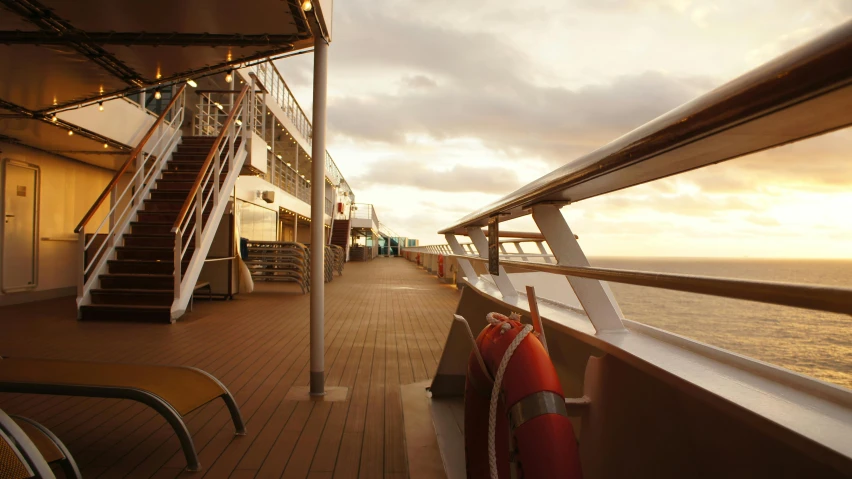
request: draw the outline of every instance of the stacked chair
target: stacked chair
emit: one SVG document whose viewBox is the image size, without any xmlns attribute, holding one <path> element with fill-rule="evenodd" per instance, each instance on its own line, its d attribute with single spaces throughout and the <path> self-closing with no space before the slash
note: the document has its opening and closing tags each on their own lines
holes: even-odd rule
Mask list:
<svg viewBox="0 0 852 479">
<path fill-rule="evenodd" d="M 333 254 L 333 268 L 338 274 L 342 276 L 345 263 L 345 253 L 344 249 L 340 246 L 336 245 L 329 245 L 332 250 Z"/>
<path fill-rule="evenodd" d="M 253 241 L 248 241 L 248 258 L 245 262 L 255 281 L 265 281 L 294 282 L 298 284 L 304 294 L 310 290 L 310 259 L 307 247 L 301 243 L 293 242 L 265 241 Z"/>
</svg>

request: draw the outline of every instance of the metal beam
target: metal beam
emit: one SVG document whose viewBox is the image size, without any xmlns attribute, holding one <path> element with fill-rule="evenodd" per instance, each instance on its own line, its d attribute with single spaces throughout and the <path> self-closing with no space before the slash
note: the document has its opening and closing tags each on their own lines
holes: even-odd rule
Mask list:
<svg viewBox="0 0 852 479">
<path fill-rule="evenodd" d="M 68 45 L 73 47 L 77 44 L 116 45 L 131 46 L 135 45 L 154 46 L 201 46 L 205 47 L 226 46 L 242 47 L 259 46 L 275 46 L 288 45 L 294 42 L 308 38 L 306 34 L 297 35 L 265 34 L 252 35 L 234 34 L 186 33 L 112 32 L 86 32 L 77 30 L 66 33 L 59 33 L 51 31 L 0 31 L 0 44 L 14 45 L 19 44 L 44 45 Z"/>
<path fill-rule="evenodd" d="M 64 36 L 83 37 L 84 33 L 65 20 L 57 16 L 47 7 L 34 0 L 0 0 L 0 4 L 5 5 L 8 10 L 18 15 L 41 29 L 41 33 L 57 36 Z M 73 49 L 121 80 L 131 85 L 142 86 L 144 82 L 141 75 L 93 42 L 85 40 L 73 40 L 63 43 Z"/>
</svg>

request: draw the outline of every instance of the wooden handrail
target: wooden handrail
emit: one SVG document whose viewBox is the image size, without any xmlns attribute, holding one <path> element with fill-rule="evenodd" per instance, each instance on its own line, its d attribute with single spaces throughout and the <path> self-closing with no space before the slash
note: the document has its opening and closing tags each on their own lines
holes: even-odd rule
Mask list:
<svg viewBox="0 0 852 479">
<path fill-rule="evenodd" d="M 234 107 L 230 113 L 204 162 L 194 183 L 182 207 L 172 228 L 172 232 L 177 231 L 187 215 L 195 196 L 196 196 L 206 173 L 212 162 L 215 154 L 218 154 L 218 148 L 225 136 L 230 126 L 236 119 L 237 107 L 241 104 L 247 93 L 250 85 L 245 85 L 234 102 Z M 214 177 L 218 182 L 218 171 Z M 202 225 L 196 225 L 199 229 Z M 248 129 L 248 124 L 244 126 Z"/>
<path fill-rule="evenodd" d="M 164 110 L 139 143 L 132 151 L 129 157 L 120 169 L 116 173 L 113 178 L 75 229 L 74 233 L 80 233 L 116 186 L 121 178 L 136 158 L 142 151 L 142 149 L 151 137 L 158 127 L 162 125 L 166 116 L 171 110 L 178 99 L 186 88 L 186 85 L 181 85 L 176 94 L 172 98 Z"/>
<path fill-rule="evenodd" d="M 799 284 L 667 273 L 649 272 L 606 268 L 574 266 L 507 260 L 500 260 L 500 264 L 508 268 L 557 274 L 625 284 L 693 293 L 815 310 L 852 315 L 852 289 L 821 285 Z M 488 262 L 487 258 L 451 254 L 444 256 L 480 262 Z"/>
</svg>

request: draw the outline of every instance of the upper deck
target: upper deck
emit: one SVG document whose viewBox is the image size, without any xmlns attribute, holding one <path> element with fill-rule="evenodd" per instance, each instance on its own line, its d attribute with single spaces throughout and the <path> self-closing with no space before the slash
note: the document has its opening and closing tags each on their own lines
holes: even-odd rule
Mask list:
<svg viewBox="0 0 852 479">
<path fill-rule="evenodd" d="M 200 455 L 202 470 L 193 477 L 361 477 L 365 478 L 408 477 L 400 386 L 428 379 L 433 376 L 459 295 L 454 286 L 437 283 L 431 276 L 400 259 L 379 259 L 366 263 L 349 263 L 343 275 L 326 285 L 325 359 L 327 366 L 327 385 L 349 388 L 345 402 L 294 401 L 285 397 L 293 386 L 307 386 L 309 371 L 309 298 L 290 284 L 257 283 L 255 291 L 226 302 L 196 300 L 194 312 L 170 327 L 154 324 L 77 322 L 73 297 L 0 308 L 0 351 L 2 355 L 152 364 L 185 365 L 201 368 L 220 378 L 235 396 L 247 423 L 248 435 L 235 437 L 226 411 L 220 402 L 212 403 L 188 415 L 186 421 Z M 0 394 L 0 408 L 41 421 L 65 441 L 86 477 L 177 477 L 184 473 L 185 462 L 177 439 L 164 419 L 146 406 L 125 400 Z"/>
</svg>

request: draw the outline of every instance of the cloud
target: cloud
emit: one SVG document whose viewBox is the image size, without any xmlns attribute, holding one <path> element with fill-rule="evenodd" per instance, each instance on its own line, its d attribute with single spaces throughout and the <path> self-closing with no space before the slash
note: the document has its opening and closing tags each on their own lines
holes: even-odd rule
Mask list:
<svg viewBox="0 0 852 479">
<path fill-rule="evenodd" d="M 433 88 L 437 86 L 437 82 L 433 79 L 427 76 L 423 75 L 409 75 L 402 78 L 402 84 L 406 87 L 413 89 L 426 89 Z"/>
<path fill-rule="evenodd" d="M 454 165 L 448 169 L 441 171 L 430 168 L 421 162 L 416 160 L 397 159 L 384 160 L 374 163 L 361 170 L 355 180 L 358 184 L 366 186 L 378 185 L 411 186 L 421 189 L 456 193 L 462 192 L 507 193 L 516 189 L 522 184 L 515 171 L 502 167 L 479 167 L 460 164 Z"/>
<path fill-rule="evenodd" d="M 404 142 L 407 134 L 424 134 L 439 140 L 468 137 L 479 138 L 489 149 L 518 156 L 541 157 L 552 166 L 561 165 L 651 120 L 672 108 L 697 96 L 712 84 L 707 78 L 675 78 L 655 71 L 637 75 L 619 77 L 609 84 L 588 86 L 575 90 L 550 87 L 539 87 L 529 83 L 481 86 L 460 81 L 412 94 L 377 94 L 368 96 L 336 98 L 330 104 L 332 125 L 338 133 L 362 140 L 377 141 L 393 144 Z"/>
</svg>

